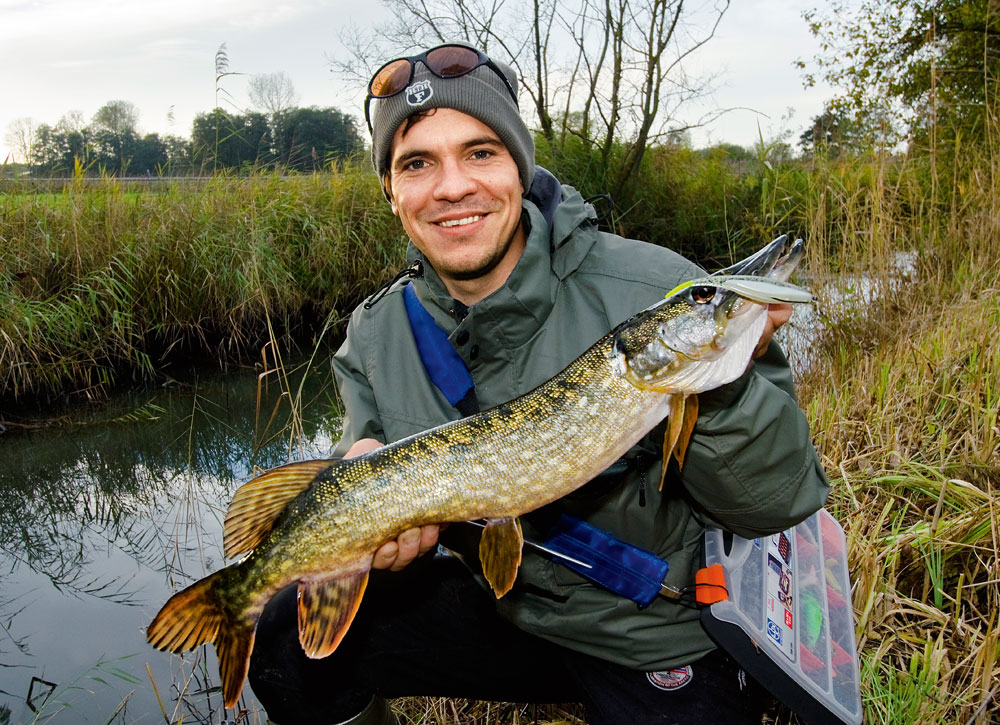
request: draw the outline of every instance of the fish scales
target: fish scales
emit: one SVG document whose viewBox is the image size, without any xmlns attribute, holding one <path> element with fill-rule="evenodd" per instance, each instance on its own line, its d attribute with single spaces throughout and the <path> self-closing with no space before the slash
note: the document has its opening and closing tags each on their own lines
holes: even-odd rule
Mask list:
<svg viewBox="0 0 1000 725">
<path fill-rule="evenodd" d="M 323 477 L 291 503 L 283 526 L 297 528 L 329 541 L 326 557 L 288 536 L 272 537 L 239 565 L 247 568 L 247 588 L 268 595 L 303 576 L 353 569 L 381 543 L 402 530 L 431 523 L 514 516 L 556 500 L 607 468 L 667 414 L 668 395 L 642 390 L 611 375 L 613 335 L 609 335 L 559 375 L 529 395 L 480 414 L 395 443 L 358 458 L 331 465 L 331 475 Z M 557 427 L 564 434 L 541 446 L 536 443 Z M 274 567 L 270 561 L 298 561 L 297 567 Z M 623 436 L 623 426 L 632 430 Z"/>
<path fill-rule="evenodd" d="M 178 652 L 208 641 L 216 643 L 226 707 L 235 706 L 247 671 L 257 619 L 270 597 L 297 581 L 300 641 L 308 657 L 324 657 L 336 649 L 360 604 L 376 549 L 402 532 L 426 524 L 487 518 L 480 554 L 484 572 L 499 597 L 512 586 L 520 558 L 521 537 L 516 517 L 560 498 L 606 469 L 665 417 L 680 421 L 687 397 L 733 380 L 745 370 L 764 325 L 764 305 L 746 299 L 761 287 L 742 282 L 731 291 L 721 281 L 718 288 L 705 284 L 683 286 L 602 338 L 562 372 L 529 393 L 504 404 L 343 461 L 304 461 L 272 469 L 244 485 L 235 495 L 225 522 L 225 546 L 227 555 L 247 554 L 240 560 L 176 593 L 163 607 L 146 632 L 151 645 Z M 724 272 L 770 279 L 786 280 L 803 253 L 799 241 L 784 258 L 784 237 Z M 678 460 L 683 459 L 684 434 L 669 439 L 679 441 Z M 780 293 L 776 284 L 766 294 Z"/>
</svg>

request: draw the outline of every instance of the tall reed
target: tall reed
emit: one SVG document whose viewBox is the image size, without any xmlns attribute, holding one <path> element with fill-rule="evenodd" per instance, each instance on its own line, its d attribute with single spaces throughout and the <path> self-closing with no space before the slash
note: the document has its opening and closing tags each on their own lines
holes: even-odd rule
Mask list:
<svg viewBox="0 0 1000 725">
<path fill-rule="evenodd" d="M 57 194 L 11 193 L 0 195 L 0 398 L 76 390 L 98 395 L 122 373 L 147 377 L 166 363 L 194 356 L 236 361 L 268 340 L 268 320 L 285 336 L 330 315 L 343 316 L 355 301 L 401 263 L 405 241 L 368 167 L 358 162 L 324 174 L 283 176 L 273 173 L 233 176 L 219 175 L 199 183 L 165 180 L 159 186 L 130 189 L 111 177 L 92 184 L 79 177 Z"/>
</svg>

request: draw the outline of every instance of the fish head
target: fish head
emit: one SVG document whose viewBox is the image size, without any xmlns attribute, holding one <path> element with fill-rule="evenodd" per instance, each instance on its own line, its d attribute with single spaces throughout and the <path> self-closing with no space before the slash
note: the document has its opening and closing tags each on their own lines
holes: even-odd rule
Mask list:
<svg viewBox="0 0 1000 725">
<path fill-rule="evenodd" d="M 697 393 L 717 387 L 737 378 L 747 367 L 765 326 L 767 304 L 751 299 L 747 294 L 722 286 L 723 278 L 719 276 L 719 285 L 712 284 L 712 276 L 678 286 L 666 298 L 623 325 L 616 331 L 613 344 L 613 366 L 615 373 L 639 388 L 668 393 Z M 753 276 L 784 283 L 800 260 L 804 247 L 800 239 L 785 256 L 786 237 L 780 237 L 757 253 L 723 271 L 728 275 Z"/>
</svg>

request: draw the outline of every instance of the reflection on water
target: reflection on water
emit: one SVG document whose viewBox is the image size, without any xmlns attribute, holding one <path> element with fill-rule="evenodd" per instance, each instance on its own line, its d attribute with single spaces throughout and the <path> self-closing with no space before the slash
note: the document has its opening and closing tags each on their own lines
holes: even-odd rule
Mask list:
<svg viewBox="0 0 1000 725">
<path fill-rule="evenodd" d="M 240 710 L 222 713 L 214 651 L 205 647 L 181 657 L 155 651 L 145 643 L 144 628 L 172 592 L 224 564 L 221 542 L 222 520 L 234 490 L 258 468 L 327 455 L 339 430 L 330 367 L 323 362 L 305 376 L 305 386 L 290 388 L 303 405 L 294 407 L 273 373 L 260 379 L 253 371 L 212 377 L 143 394 L 133 393 L 115 400 L 83 426 L 0 435 L 0 661 L 0 722 L 164 722 L 157 693 L 171 722 L 233 722 Z M 263 715 L 244 687 L 244 722 L 264 721 Z M 284 384 L 298 386 L 298 376 Z"/>
</svg>

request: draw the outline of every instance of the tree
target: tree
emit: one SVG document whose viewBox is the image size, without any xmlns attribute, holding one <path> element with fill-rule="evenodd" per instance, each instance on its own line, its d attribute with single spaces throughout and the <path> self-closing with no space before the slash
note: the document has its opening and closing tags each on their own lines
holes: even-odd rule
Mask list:
<svg viewBox="0 0 1000 725">
<path fill-rule="evenodd" d="M 272 117 L 277 114 L 294 106 L 297 101 L 297 94 L 290 78 L 283 71 L 275 73 L 257 74 L 250 77 L 248 93 L 252 105 Z"/>
<path fill-rule="evenodd" d="M 845 109 L 829 104 L 823 113 L 813 118 L 812 124 L 799 136 L 799 145 L 806 157 L 821 154 L 833 160 L 848 152 L 856 151 L 864 146 L 863 139 L 868 134 L 860 133 L 860 124 L 855 120 L 856 116 Z"/>
<path fill-rule="evenodd" d="M 344 158 L 361 150 L 363 145 L 352 117 L 334 108 L 309 107 L 287 110 L 275 115 L 273 119 L 275 151 L 279 161 L 293 168 L 305 170 L 318 170 L 331 159 Z"/>
<path fill-rule="evenodd" d="M 63 133 L 82 133 L 87 126 L 82 112 L 78 110 L 71 110 L 62 115 L 54 128 Z"/>
<path fill-rule="evenodd" d="M 996 12 L 996 0 L 864 0 L 859 3 L 840 0 L 831 3 L 829 14 L 822 15 L 816 10 L 804 13 L 813 34 L 821 41 L 822 54 L 813 60 L 822 78 L 843 90 L 843 100 L 853 109 L 890 111 L 897 122 L 919 134 L 943 127 L 973 135 L 982 133 L 985 114 L 989 109 L 989 95 L 1000 70 L 1000 20 Z M 815 82 L 815 74 L 806 74 L 806 84 Z"/>
<path fill-rule="evenodd" d="M 242 115 L 233 115 L 221 108 L 216 108 L 210 113 L 197 115 L 193 121 L 192 136 L 192 154 L 194 162 L 210 169 L 239 167 L 248 164 L 253 165 L 270 160 L 270 132 L 266 117 L 262 114 L 253 112 Z"/>
<path fill-rule="evenodd" d="M 617 195 L 636 175 L 648 146 L 687 128 L 673 120 L 682 105 L 707 91 L 707 81 L 687 76 L 683 64 L 710 40 L 730 3 L 720 0 L 694 10 L 682 0 L 528 0 L 500 2 L 493 0 L 384 0 L 394 20 L 366 34 L 351 29 L 340 38 L 349 53 L 343 60 L 333 59 L 333 68 L 349 79 L 366 82 L 377 65 L 385 59 L 456 39 L 466 40 L 516 68 L 522 85 L 522 112 L 530 108 L 546 141 L 557 151 L 571 135 L 582 139 L 588 152 L 595 148 L 605 175 L 604 186 Z"/>
<path fill-rule="evenodd" d="M 95 132 L 106 131 L 113 135 L 122 135 L 129 132 L 136 134 L 138 123 L 139 113 L 134 104 L 121 100 L 114 100 L 108 102 L 97 111 L 92 119 L 92 128 Z"/>
<path fill-rule="evenodd" d="M 31 118 L 26 117 L 16 119 L 10 123 L 4 137 L 14 156 L 14 161 L 26 164 L 30 164 L 34 162 L 35 147 L 37 139 L 37 126 Z"/>
<path fill-rule="evenodd" d="M 192 145 L 190 140 L 176 135 L 168 135 L 162 138 L 166 151 L 168 172 L 176 174 L 189 169 L 192 163 Z"/>
<path fill-rule="evenodd" d="M 139 138 L 137 125 L 139 113 L 133 103 L 121 100 L 113 100 L 100 107 L 93 117 L 90 128 L 90 135 L 94 144 L 94 159 L 99 167 L 107 174 L 121 174 L 126 172 L 135 153 Z"/>
<path fill-rule="evenodd" d="M 129 162 L 129 173 L 136 175 L 161 175 L 166 167 L 168 161 L 167 146 L 157 133 L 150 133 L 135 142 L 134 155 Z"/>
</svg>

